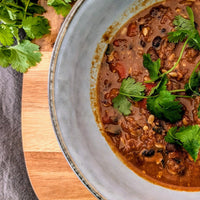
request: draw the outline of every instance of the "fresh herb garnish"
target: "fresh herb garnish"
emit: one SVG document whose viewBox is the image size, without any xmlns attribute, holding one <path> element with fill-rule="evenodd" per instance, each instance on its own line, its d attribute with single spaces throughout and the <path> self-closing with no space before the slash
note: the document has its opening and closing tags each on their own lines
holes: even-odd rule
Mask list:
<svg viewBox="0 0 200 200">
<path fill-rule="evenodd" d="M 5 1 L 1 0 L 0 3 L 0 63 L 1 67 L 7 67 L 11 65 L 13 69 L 22 73 L 27 71 L 31 66 L 34 66 L 41 61 L 41 54 L 39 51 L 39 46 L 30 42 L 30 39 L 40 38 L 45 34 L 49 33 L 49 28 L 48 20 L 41 16 L 34 16 L 35 12 L 36 13 L 42 14 L 45 10 L 40 6 L 29 0 L 19 0 L 17 1 L 13 0 Z"/>
<path fill-rule="evenodd" d="M 159 70 L 161 66 L 161 63 L 160 59 L 156 60 L 157 61 L 152 61 L 150 54 L 144 54 L 143 57 L 143 66 L 147 69 L 148 69 L 151 80 L 154 81 L 158 79 L 159 78 L 160 72 Z"/>
<path fill-rule="evenodd" d="M 152 61 L 150 54 L 143 54 L 143 63 L 144 67 L 148 70 L 151 80 L 145 83 L 155 82 L 156 86 L 152 88 L 150 92 L 145 95 L 145 88 L 142 83 L 138 83 L 132 78 L 124 79 L 122 83 L 119 91 L 119 95 L 113 99 L 113 103 L 114 107 L 118 109 L 122 114 L 127 115 L 131 114 L 131 105 L 132 101 L 138 101 L 143 99 L 147 99 L 147 109 L 154 115 L 159 119 L 167 121 L 174 123 L 182 119 L 184 112 L 183 105 L 175 98 L 180 97 L 186 98 L 191 98 L 195 96 L 200 96 L 200 71 L 197 70 L 200 64 L 200 60 L 196 65 L 188 81 L 183 89 L 179 89 L 168 91 L 167 88 L 168 79 L 167 74 L 174 70 L 179 63 L 184 53 L 184 51 L 187 45 L 192 48 L 200 51 L 200 38 L 199 33 L 195 27 L 193 10 L 189 7 L 186 7 L 189 18 L 190 19 L 186 19 L 181 16 L 176 16 L 174 22 L 175 27 L 175 31 L 169 33 L 169 37 L 168 38 L 170 42 L 178 43 L 179 42 L 184 42 L 183 46 L 180 52 L 179 58 L 171 69 L 164 73 L 160 73 L 161 63 L 160 59 Z M 169 130 L 165 138 L 166 142 L 170 143 L 174 143 L 183 147 L 190 155 L 195 162 L 197 159 L 200 147 L 200 128 L 197 124 L 192 126 L 182 127 L 180 128 L 174 127 Z M 200 105 L 199 105 L 197 114 L 200 119 Z M 173 94 L 181 92 L 181 95 Z M 187 96 L 183 95 L 183 91 Z"/>
<path fill-rule="evenodd" d="M 175 101 L 176 97 L 176 96 L 171 94 L 170 92 L 166 90 L 162 90 L 161 92 L 160 90 L 159 96 L 152 98 L 147 99 L 147 109 L 158 118 L 162 120 L 169 121 L 172 123 L 174 123 L 182 119 L 183 113 L 183 108 L 179 101 Z"/>
<path fill-rule="evenodd" d="M 186 19 L 179 15 L 175 17 L 175 19 L 173 23 L 175 26 L 175 31 L 169 33 L 169 37 L 168 38 L 170 42 L 172 42 L 176 43 L 181 42 L 185 39 L 187 38 L 187 42 L 189 46 L 195 49 L 200 50 L 200 37 L 198 32 L 196 28 L 195 29 L 194 16 L 192 9 L 190 7 L 186 7 L 187 12 L 189 16 L 189 19 Z"/>
<path fill-rule="evenodd" d="M 142 100 L 140 99 L 144 97 L 145 86 L 141 84 L 143 83 L 138 82 L 134 81 L 136 80 L 130 77 L 127 77 L 129 78 L 123 80 L 119 91 L 119 94 L 123 95 L 132 99 L 136 101 L 140 100 Z"/>
<path fill-rule="evenodd" d="M 120 94 L 112 100 L 114 108 L 118 109 L 122 114 L 126 116 L 130 114 L 131 114 L 131 109 L 130 111 L 131 105 L 131 104 L 129 100 L 128 100 L 126 96 Z"/>
<path fill-rule="evenodd" d="M 185 84 L 186 95 L 187 94 L 191 96 L 194 95 L 199 96 L 200 94 L 199 90 L 200 84 L 200 71 L 196 72 L 196 71 L 200 64 L 200 62 L 198 62 L 193 71 L 189 79 L 188 83 Z"/>
<path fill-rule="evenodd" d="M 197 114 L 198 116 L 199 119 L 200 117 L 200 103 L 199 105 Z"/>
<path fill-rule="evenodd" d="M 7 67 L 11 64 L 12 68 L 22 73 L 27 71 L 30 67 L 34 66 L 41 61 L 41 54 L 39 50 L 39 46 L 30 42 L 30 40 L 40 38 L 44 35 L 50 33 L 50 27 L 48 21 L 44 16 L 38 16 L 42 14 L 46 11 L 42 6 L 38 5 L 35 0 L 0 0 L 0 65 L 3 67 Z M 48 0 L 48 5 L 53 6 L 59 14 L 66 16 L 71 8 L 72 0 Z"/>
<path fill-rule="evenodd" d="M 153 96 L 159 94 L 160 92 L 160 91 L 168 89 L 167 88 L 167 86 L 166 85 L 168 81 L 167 75 L 165 74 L 164 74 L 160 81 L 156 86 L 152 88 L 150 93 L 149 96 Z"/>
<path fill-rule="evenodd" d="M 131 100 L 138 101 L 145 97 L 144 96 L 145 86 L 141 84 L 143 83 L 138 82 L 134 81 L 136 80 L 128 76 L 128 78 L 123 80 L 119 91 L 119 95 L 112 100 L 114 108 L 117 108 L 121 113 L 125 115 L 128 115 L 132 112 L 130 111 L 131 103 L 128 101 Z"/>
<path fill-rule="evenodd" d="M 169 42 L 177 43 L 186 40 L 183 46 L 178 60 L 174 66 L 167 72 L 165 73 L 168 73 L 175 69 L 176 65 L 177 66 L 181 59 L 185 48 L 187 44 L 191 47 L 197 50 L 200 50 L 200 36 L 198 31 L 195 26 L 194 17 L 194 15 L 192 10 L 190 7 L 186 7 L 187 12 L 189 17 L 189 19 L 186 19 L 179 15 L 174 18 L 176 19 L 172 22 L 175 26 L 175 31 L 168 33 L 168 36 Z M 188 85 L 185 86 L 185 88 L 187 92 L 187 94 L 193 92 L 197 94 L 195 95 L 198 95 L 196 91 L 197 84 L 196 80 L 194 83 L 194 77 L 196 77 L 196 72 L 195 72 L 200 63 L 195 67 L 195 69 L 191 75 Z"/>
<path fill-rule="evenodd" d="M 11 64 L 13 69 L 22 73 L 27 71 L 27 70 L 30 66 L 34 66 L 41 61 L 41 54 L 39 51 L 39 46 L 30 42 L 29 40 L 23 40 L 20 44 L 6 48 L 7 47 L 1 47 L 0 50 L 0 65 L 3 67 L 7 67 Z"/>
<path fill-rule="evenodd" d="M 194 125 L 192 126 L 182 127 L 178 129 L 177 127 L 174 127 L 169 130 L 165 138 L 166 142 L 170 143 L 174 143 L 179 145 L 181 146 L 190 154 L 194 161 L 196 161 L 198 156 L 198 154 L 200 147 L 200 128 L 198 125 Z"/>
<path fill-rule="evenodd" d="M 72 0 L 48 0 L 47 5 L 48 3 L 48 5 L 53 7 L 57 13 L 58 14 L 60 14 L 64 16 L 65 18 L 66 16 L 69 12 L 70 11 L 72 6 L 71 5 L 70 3 L 72 3 Z"/>
<path fill-rule="evenodd" d="M 175 19 L 173 23 L 175 27 L 175 31 L 171 32 L 168 33 L 168 38 L 169 42 L 171 42 L 176 43 L 185 41 L 182 48 L 178 59 L 174 66 L 166 72 L 164 74 L 168 74 L 174 70 L 176 68 L 180 61 L 183 55 L 185 49 L 187 45 L 195 49 L 200 50 L 200 36 L 198 31 L 195 26 L 193 10 L 189 7 L 186 7 L 187 12 L 190 19 L 186 19 L 179 15 L 175 17 Z M 163 74 L 159 75 L 159 69 L 157 68 L 160 68 L 159 63 L 160 65 L 159 59 L 155 62 L 150 62 L 149 57 L 150 56 L 144 55 L 144 67 L 148 69 L 150 76 L 151 80 L 146 82 L 153 82 L 161 78 L 162 78 Z"/>
<path fill-rule="evenodd" d="M 0 43 L 4 46 L 11 46 L 14 42 L 14 40 L 12 32 L 10 28 L 10 27 L 7 26 L 3 24 L 0 24 Z"/>
<path fill-rule="evenodd" d="M 25 18 L 22 22 L 22 26 L 26 33 L 29 38 L 33 39 L 37 38 L 41 38 L 44 35 L 49 33 L 50 31 L 49 32 L 50 27 L 47 19 L 42 16 L 37 16 L 33 17 L 32 16 Z"/>
<path fill-rule="evenodd" d="M 152 88 L 151 92 L 149 96 L 144 96 L 145 86 L 141 84 L 143 83 L 137 82 L 133 78 L 129 77 L 128 78 L 123 80 L 119 91 L 119 95 L 112 100 L 114 108 L 118 109 L 121 113 L 125 115 L 129 115 L 131 113 L 130 108 L 131 110 L 131 105 L 130 101 L 139 101 L 145 98 L 147 98 L 147 109 L 153 114 L 160 119 L 162 119 L 174 123 L 178 121 L 182 118 L 183 112 L 182 106 L 179 101 L 175 101 L 176 97 L 176 96 L 171 94 L 170 91 L 166 91 L 166 84 L 168 80 L 165 74 L 161 80 L 158 85 L 153 88 Z"/>
</svg>

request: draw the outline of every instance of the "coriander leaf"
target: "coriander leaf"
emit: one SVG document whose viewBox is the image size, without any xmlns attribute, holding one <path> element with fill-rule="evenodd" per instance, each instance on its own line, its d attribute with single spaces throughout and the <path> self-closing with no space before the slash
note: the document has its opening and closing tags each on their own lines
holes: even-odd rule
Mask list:
<svg viewBox="0 0 200 200">
<path fill-rule="evenodd" d="M 167 86 L 166 85 L 168 81 L 167 75 L 165 74 L 164 74 L 161 79 L 159 83 L 154 87 L 152 89 L 149 95 L 150 96 L 156 95 L 159 94 L 162 90 L 166 90 Z"/>
<path fill-rule="evenodd" d="M 12 35 L 16 38 L 17 42 L 20 42 L 19 31 L 19 29 L 14 26 L 11 26 L 10 28 Z"/>
<path fill-rule="evenodd" d="M 169 37 L 168 38 L 170 42 L 172 42 L 176 43 L 181 42 L 186 38 L 188 38 L 188 45 L 193 48 L 199 50 L 200 50 L 200 36 L 198 32 L 195 27 L 194 20 L 194 15 L 192 9 L 189 7 L 186 8 L 190 19 L 186 19 L 179 15 L 174 18 L 176 19 L 172 22 L 175 26 L 175 31 L 173 32 L 168 33 Z"/>
<path fill-rule="evenodd" d="M 37 14 L 35 13 L 39 14 L 43 14 L 45 11 L 45 9 L 41 6 L 37 4 L 30 2 L 28 7 L 27 12 L 30 13 Z"/>
<path fill-rule="evenodd" d="M 118 109 L 122 114 L 126 116 L 127 114 L 128 116 L 131 112 L 130 110 L 131 104 L 126 97 L 120 94 L 112 100 L 114 108 Z"/>
<path fill-rule="evenodd" d="M 176 43 L 181 42 L 186 38 L 187 34 L 188 33 L 183 32 L 185 31 L 178 30 L 177 31 L 171 32 L 168 33 L 168 38 L 169 42 L 171 42 Z"/>
<path fill-rule="evenodd" d="M 132 99 L 137 100 L 135 101 L 140 100 L 142 100 L 137 98 L 144 95 L 145 87 L 142 83 L 134 81 L 136 80 L 130 77 L 127 77 L 129 78 L 123 80 L 119 91 L 120 94 L 130 97 L 132 97 Z"/>
<path fill-rule="evenodd" d="M 71 0 L 63 0 L 67 3 L 71 3 L 73 1 Z"/>
<path fill-rule="evenodd" d="M 8 24 L 15 24 L 15 21 L 12 20 L 12 15 L 10 16 L 5 6 L 0 4 L 0 22 Z"/>
<path fill-rule="evenodd" d="M 23 28 L 27 34 L 29 38 L 33 39 L 37 38 L 41 38 L 44 34 L 48 34 L 50 32 L 49 29 L 50 27 L 47 19 L 42 16 L 37 16 L 35 17 L 28 17 L 23 20 L 22 24 Z"/>
<path fill-rule="evenodd" d="M 23 42 L 15 46 L 10 47 L 11 54 L 9 58 L 9 64 L 11 64 L 12 68 L 22 73 L 26 72 L 31 66 L 34 66 L 41 61 L 41 54 L 39 51 L 39 46 L 30 42 L 31 41 L 25 40 Z"/>
<path fill-rule="evenodd" d="M 177 16 L 176 16 L 174 21 L 173 22 L 174 26 L 175 24 L 175 29 L 181 31 L 185 32 L 186 33 L 190 33 L 190 32 L 195 30 L 195 28 L 194 21 L 188 20 L 190 19 L 185 19 L 185 18 L 179 15 Z"/>
<path fill-rule="evenodd" d="M 20 6 L 15 3 L 4 2 L 2 3 L 1 1 L 0 6 L 0 20 L 4 22 L 3 23 L 9 24 L 13 24 L 17 23 L 17 20 L 22 20 L 24 16 L 24 8 Z"/>
<path fill-rule="evenodd" d="M 197 114 L 198 116 L 199 119 L 200 117 L 200 103 L 199 105 Z"/>
<path fill-rule="evenodd" d="M 128 77 L 127 79 L 123 79 L 121 86 L 119 90 L 119 95 L 112 100 L 114 108 L 118 109 L 121 113 L 125 115 L 129 115 L 131 112 L 130 110 L 131 104 L 128 99 L 135 100 L 133 101 L 137 101 L 141 100 L 144 95 L 145 87 L 142 83 L 138 82 L 136 82 L 134 78 Z"/>
<path fill-rule="evenodd" d="M 71 1 L 57 0 L 48 0 L 47 4 L 50 6 L 54 7 L 54 8 L 58 15 L 59 14 L 60 14 L 64 16 L 64 17 L 68 14 L 71 9 L 71 5 L 68 3 L 71 3 Z"/>
<path fill-rule="evenodd" d="M 32 0 L 33 2 L 30 1 L 27 8 L 27 13 L 32 14 L 42 14 L 46 11 L 45 10 L 43 7 L 36 3 L 37 1 Z M 26 7 L 27 1 L 28 0 L 19 0 L 23 3 L 24 7 Z"/>
<path fill-rule="evenodd" d="M 147 99 L 147 109 L 158 118 L 164 120 L 169 121 L 172 123 L 174 123 L 182 119 L 183 111 L 182 106 L 179 101 L 175 101 L 175 99 L 176 97 L 166 90 L 162 90 L 164 91 L 160 91 L 159 95 L 156 97 L 154 97 Z"/>
<path fill-rule="evenodd" d="M 175 136 L 175 135 L 177 131 L 177 127 L 171 127 L 173 128 L 169 129 L 167 135 L 165 137 L 165 141 L 169 143 L 176 143 L 180 145 L 182 145 L 182 143 L 178 140 L 177 139 Z"/>
<path fill-rule="evenodd" d="M 198 96 L 200 95 L 199 91 L 200 83 L 200 73 L 194 72 L 192 72 L 191 76 L 188 83 L 185 84 L 185 86 L 186 94 L 191 96 L 192 95 L 198 95 Z"/>
<path fill-rule="evenodd" d="M 157 80 L 159 77 L 160 72 L 159 71 L 161 64 L 161 63 L 160 59 L 156 60 L 157 61 L 152 61 L 150 54 L 144 54 L 143 57 L 143 64 L 146 69 L 148 69 L 150 77 L 153 80 Z"/>
<path fill-rule="evenodd" d="M 180 145 L 190 154 L 194 161 L 196 161 L 198 156 L 198 154 L 200 147 L 200 127 L 197 125 L 192 125 L 194 126 L 181 127 L 177 132 L 177 127 L 174 127 L 169 130 L 165 138 L 166 142 L 179 144 Z"/>
<path fill-rule="evenodd" d="M 9 46 L 13 45 L 14 41 L 13 35 L 10 28 L 9 27 L 4 25 L 5 24 L 0 24 L 0 43 L 4 46 Z"/>
<path fill-rule="evenodd" d="M 187 5 L 186 9 L 188 14 L 191 21 L 192 22 L 194 23 L 194 15 L 192 10 L 190 6 L 189 8 Z"/>
<path fill-rule="evenodd" d="M 194 33 L 193 38 L 192 38 L 188 41 L 188 45 L 193 48 L 197 50 L 200 50 L 200 36 L 197 30 L 196 29 L 196 33 Z"/>
<path fill-rule="evenodd" d="M 11 50 L 3 46 L 4 47 L 0 47 L 0 66 L 4 67 L 4 68 L 9 66 L 10 64 L 10 60 Z"/>
</svg>

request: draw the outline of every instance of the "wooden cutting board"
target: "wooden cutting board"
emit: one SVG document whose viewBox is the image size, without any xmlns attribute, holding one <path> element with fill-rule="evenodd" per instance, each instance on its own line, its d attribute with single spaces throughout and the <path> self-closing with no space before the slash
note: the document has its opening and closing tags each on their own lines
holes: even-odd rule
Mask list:
<svg viewBox="0 0 200 200">
<path fill-rule="evenodd" d="M 95 200 L 95 198 L 80 181 L 71 169 L 61 151 L 54 133 L 50 117 L 48 102 L 48 74 L 50 61 L 54 43 L 62 22 L 64 21 L 63 17 L 56 15 L 54 11 L 51 7 L 47 8 L 45 0 L 40 0 L 41 5 L 45 7 L 47 11 L 44 15 L 48 18 L 51 26 L 51 33 L 43 38 L 33 42 L 40 44 L 42 54 L 43 54 L 41 63 L 29 70 L 24 76 L 23 82 L 22 105 L 22 132 L 23 146 L 26 164 L 29 177 L 34 190 L 39 199 L 40 200 Z"/>
</svg>

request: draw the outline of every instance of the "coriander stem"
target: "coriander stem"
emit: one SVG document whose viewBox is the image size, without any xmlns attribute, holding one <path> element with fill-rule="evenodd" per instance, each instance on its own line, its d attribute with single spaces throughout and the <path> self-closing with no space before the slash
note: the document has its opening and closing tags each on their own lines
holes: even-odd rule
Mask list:
<svg viewBox="0 0 200 200">
<path fill-rule="evenodd" d="M 168 91 L 172 93 L 185 92 L 185 89 L 178 89 L 176 90 L 175 90 Z"/>
<path fill-rule="evenodd" d="M 120 92 L 119 94 L 120 94 L 129 98 L 141 98 L 145 99 L 152 98 L 159 96 L 160 95 L 148 96 L 143 96 L 131 95 L 124 93 Z"/>
<path fill-rule="evenodd" d="M 182 57 L 186 46 L 189 40 L 189 39 L 188 37 L 184 44 L 181 50 L 179 57 L 177 61 L 171 69 L 164 73 L 160 75 L 157 79 L 153 80 L 150 80 L 144 82 L 146 83 L 151 83 L 156 81 L 164 76 L 164 75 L 169 73 L 175 69 L 179 63 Z"/>
<path fill-rule="evenodd" d="M 200 60 L 195 67 L 192 73 L 194 73 L 197 69 L 200 64 Z M 190 76 L 190 78 L 191 78 L 191 77 Z"/>
<path fill-rule="evenodd" d="M 28 7 L 30 3 L 30 0 L 28 0 L 25 7 L 24 14 L 24 18 L 23 19 L 27 18 L 26 17 Z"/>
<path fill-rule="evenodd" d="M 192 98 L 192 96 L 188 96 L 180 95 L 173 95 L 179 98 Z"/>
<path fill-rule="evenodd" d="M 120 92 L 120 94 L 126 96 L 130 98 L 149 98 L 147 96 L 143 96 L 131 95 L 124 93 Z"/>
<path fill-rule="evenodd" d="M 195 67 L 192 73 L 191 74 L 190 79 L 189 77 L 188 85 L 190 89 L 190 90 L 194 92 L 194 94 L 199 95 L 199 93 L 198 93 L 192 89 L 191 84 L 191 82 L 192 74 L 195 73 L 195 72 L 199 66 L 200 64 L 200 60 Z"/>
<path fill-rule="evenodd" d="M 154 82 L 160 78 L 160 77 L 159 75 L 158 79 L 154 80 L 149 80 L 143 82 L 145 83 L 150 83 Z"/>
<path fill-rule="evenodd" d="M 182 57 L 186 46 L 189 40 L 189 39 L 188 37 L 184 44 L 181 50 L 181 52 L 177 61 L 173 67 L 171 69 L 164 73 L 165 74 L 167 74 L 174 70 L 179 63 Z"/>
</svg>

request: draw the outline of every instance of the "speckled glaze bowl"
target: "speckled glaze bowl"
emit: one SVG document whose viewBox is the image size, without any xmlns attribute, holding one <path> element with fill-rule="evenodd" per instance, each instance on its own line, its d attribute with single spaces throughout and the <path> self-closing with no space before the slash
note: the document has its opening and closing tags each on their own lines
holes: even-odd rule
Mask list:
<svg viewBox="0 0 200 200">
<path fill-rule="evenodd" d="M 51 62 L 49 77 L 49 104 L 53 124 L 58 141 L 65 156 L 74 171 L 86 186 L 98 199 L 117 200 L 196 200 L 200 198 L 200 192 L 183 192 L 167 189 L 149 182 L 138 176 L 121 162 L 111 150 L 101 133 L 98 124 L 95 119 L 95 87 L 97 75 L 101 60 L 106 47 L 106 43 L 111 39 L 105 36 L 109 35 L 111 38 L 121 26 L 131 17 L 140 11 L 156 2 L 157 1 L 117 0 L 78 0 L 68 16 L 65 20 L 58 36 L 54 49 Z"/>
</svg>

